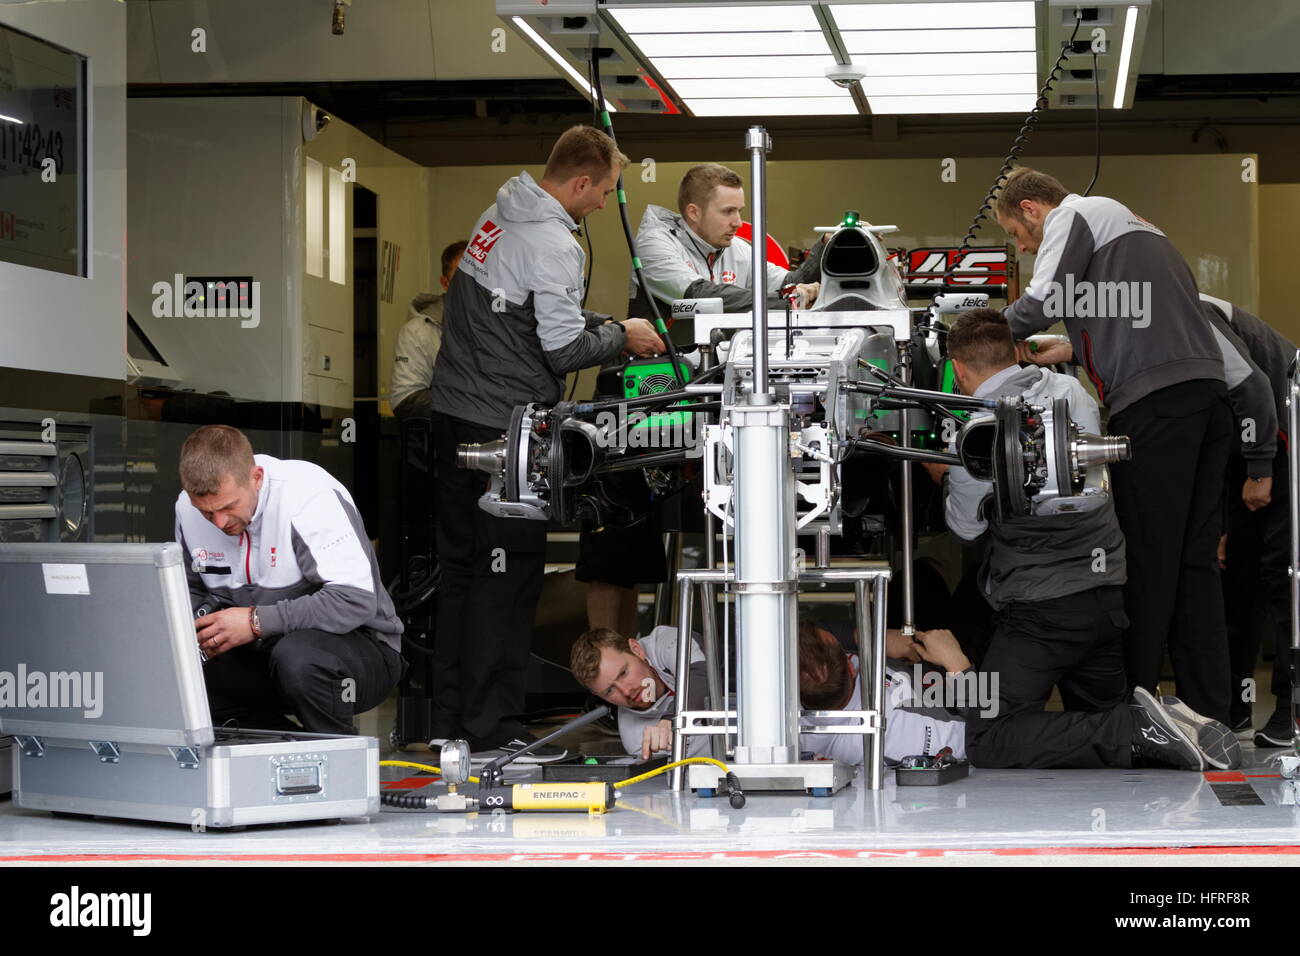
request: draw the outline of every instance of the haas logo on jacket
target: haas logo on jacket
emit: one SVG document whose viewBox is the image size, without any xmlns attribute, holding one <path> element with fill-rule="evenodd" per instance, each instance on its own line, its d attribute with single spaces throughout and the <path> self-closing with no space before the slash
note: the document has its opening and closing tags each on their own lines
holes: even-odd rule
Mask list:
<svg viewBox="0 0 1300 956">
<path fill-rule="evenodd" d="M 721 281 L 728 284 L 736 282 L 736 273 L 733 271 L 723 271 L 721 274 Z"/>
<path fill-rule="evenodd" d="M 490 220 L 486 220 L 473 239 L 467 253 L 478 262 L 483 263 L 494 244 L 498 241 L 503 234 L 503 228 L 496 225 Z"/>
</svg>

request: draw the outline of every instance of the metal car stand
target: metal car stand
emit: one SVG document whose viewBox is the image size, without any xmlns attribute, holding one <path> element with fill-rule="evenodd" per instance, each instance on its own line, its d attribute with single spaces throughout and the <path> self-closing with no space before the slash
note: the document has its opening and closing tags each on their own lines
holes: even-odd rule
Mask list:
<svg viewBox="0 0 1300 956">
<path fill-rule="evenodd" d="M 837 761 L 797 761 L 797 734 L 802 733 L 847 733 L 863 735 L 865 779 L 867 788 L 878 791 L 883 785 L 884 675 L 887 589 L 892 572 L 884 562 L 878 562 L 855 569 L 805 569 L 798 574 L 797 584 L 853 583 L 855 591 L 855 622 L 863 652 L 859 669 L 861 700 L 868 702 L 868 709 L 853 711 L 802 711 L 802 715 L 815 723 L 798 728 L 797 669 L 796 678 L 794 756 L 779 763 L 762 763 L 744 759 L 739 745 L 731 767 L 746 790 L 807 790 L 823 796 L 850 783 L 854 770 Z M 672 761 L 684 759 L 687 736 L 710 735 L 716 740 L 715 757 L 727 753 L 729 740 L 760 739 L 765 727 L 742 723 L 740 716 L 753 711 L 755 700 L 771 699 L 773 675 L 779 676 L 780 659 L 766 659 L 767 667 L 751 666 L 749 677 L 768 677 L 767 685 L 751 683 L 748 697 L 743 666 L 738 686 L 736 710 L 719 709 L 716 703 L 707 711 L 680 711 L 676 716 Z M 708 609 L 702 625 L 711 702 L 721 700 L 712 687 L 718 681 L 716 649 L 718 645 L 713 610 L 715 587 L 720 584 L 735 594 L 738 605 L 748 590 L 730 571 L 685 570 L 678 573 L 679 599 L 678 634 L 690 634 L 693 626 L 692 587 L 701 588 L 701 606 Z M 724 773 L 717 766 L 700 764 L 672 770 L 670 789 L 681 792 L 684 778 L 692 790 L 715 791 Z M 685 701 L 689 693 L 689 642 L 678 641 L 678 698 Z M 825 723 L 830 720 L 846 718 L 858 723 Z M 738 647 L 749 637 L 739 630 Z"/>
<path fill-rule="evenodd" d="M 850 571 L 797 569 L 795 482 L 790 463 L 790 409 L 769 390 L 766 283 L 753 282 L 753 383 L 748 395 L 737 390 L 736 403 L 723 411 L 731 430 L 732 475 L 731 502 L 736 558 L 734 570 L 679 571 L 678 699 L 687 700 L 693 583 L 727 585 L 735 600 L 737 647 L 737 697 L 735 713 L 723 707 L 704 712 L 678 712 L 673 745 L 673 760 L 683 759 L 686 737 L 696 733 L 735 735 L 735 755 L 730 767 L 747 790 L 801 790 L 824 796 L 851 781 L 854 768 L 835 761 L 799 762 L 800 709 L 797 652 L 798 585 L 801 581 L 852 580 L 857 588 L 859 636 L 872 634 L 869 666 L 860 667 L 864 701 L 872 702 L 869 711 L 832 713 L 860 719 L 861 724 L 820 731 L 864 734 L 865 773 L 871 789 L 880 789 L 882 779 L 883 677 L 887 566 Z M 772 141 L 763 127 L 750 127 L 745 142 L 750 153 L 754 235 L 752 276 L 765 274 L 765 161 Z M 680 792 L 685 776 L 690 789 L 715 791 L 722 774 L 714 765 L 694 764 L 686 775 L 675 769 L 670 788 Z M 705 638 L 711 685 L 716 682 L 716 639 L 706 621 Z M 874 581 L 873 620 L 867 621 L 866 581 Z M 704 594 L 705 617 L 713 615 L 711 587 Z M 724 688 L 709 697 L 721 702 Z"/>
</svg>

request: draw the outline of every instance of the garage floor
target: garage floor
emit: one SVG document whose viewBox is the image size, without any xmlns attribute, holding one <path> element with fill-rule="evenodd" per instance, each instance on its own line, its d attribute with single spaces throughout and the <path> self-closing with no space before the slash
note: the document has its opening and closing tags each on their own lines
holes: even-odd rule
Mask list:
<svg viewBox="0 0 1300 956">
<path fill-rule="evenodd" d="M 306 824 L 194 833 L 186 827 L 51 815 L 0 803 L 0 863 L 216 864 L 231 863 L 578 863 L 715 864 L 742 860 L 760 865 L 805 857 L 831 863 L 875 862 L 1122 865 L 1177 864 L 1300 864 L 1300 781 L 1282 780 L 1269 760 L 1280 751 L 1247 747 L 1245 766 L 1238 772 L 1196 774 L 1169 770 L 1111 771 L 973 771 L 969 778 L 938 788 L 897 788 L 890 774 L 884 791 L 872 794 L 855 785 L 830 798 L 752 793 L 744 810 L 732 810 L 725 800 L 668 793 L 664 776 L 629 789 L 613 812 L 597 816 L 573 813 L 447 815 L 386 809 L 373 819 L 328 825 Z M 406 789 L 421 782 L 416 770 L 384 768 L 385 785 Z M 409 750 L 401 759 L 425 762 L 432 756 Z"/>
</svg>

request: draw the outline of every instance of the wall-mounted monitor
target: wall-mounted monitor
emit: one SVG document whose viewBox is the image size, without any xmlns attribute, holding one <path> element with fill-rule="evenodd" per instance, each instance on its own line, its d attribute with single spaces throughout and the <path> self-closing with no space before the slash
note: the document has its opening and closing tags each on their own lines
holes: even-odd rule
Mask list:
<svg viewBox="0 0 1300 956">
<path fill-rule="evenodd" d="M 86 276 L 86 57 L 0 24 L 0 260 L 76 276 Z"/>
</svg>

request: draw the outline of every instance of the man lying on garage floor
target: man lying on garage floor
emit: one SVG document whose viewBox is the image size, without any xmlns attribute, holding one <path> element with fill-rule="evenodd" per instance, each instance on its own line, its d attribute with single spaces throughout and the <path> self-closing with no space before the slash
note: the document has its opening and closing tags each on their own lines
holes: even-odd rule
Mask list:
<svg viewBox="0 0 1300 956">
<path fill-rule="evenodd" d="M 671 750 L 673 719 L 676 713 L 675 680 L 677 629 L 660 625 L 642 639 L 629 639 L 608 628 L 588 630 L 573 643 L 570 666 L 575 678 L 593 694 L 617 708 L 619 733 L 627 753 L 646 759 Z M 973 675 L 969 686 L 982 686 L 954 635 L 949 630 L 920 631 L 910 645 L 898 629 L 887 631 L 884 756 L 891 762 L 916 754 L 932 755 L 949 746 L 958 758 L 966 756 L 966 715 L 982 721 L 1004 702 L 995 695 L 993 701 L 959 700 L 937 707 L 926 702 L 933 677 L 907 673 L 908 663 L 923 659 L 953 675 Z M 1205 769 L 1208 756 L 1237 763 L 1220 750 L 1197 741 L 1206 736 L 1199 722 L 1206 721 L 1173 697 L 1164 697 L 1164 705 L 1129 704 L 1129 763 L 1118 761 L 1110 765 L 1131 766 L 1134 754 L 1150 763 L 1192 770 Z M 858 658 L 847 650 L 843 642 L 834 623 L 805 621 L 799 631 L 800 691 L 803 708 L 821 710 L 861 710 Z M 860 736 L 849 734 L 800 734 L 801 753 L 860 765 L 864 757 Z M 707 681 L 703 652 L 692 640 L 688 710 L 706 709 Z M 1046 714 L 1045 736 L 1074 725 L 1073 714 Z M 687 743 L 686 756 L 707 756 L 709 751 L 707 735 L 694 735 Z M 1070 767 L 1068 762 L 1043 765 Z"/>
<path fill-rule="evenodd" d="M 928 686 L 933 686 L 934 677 L 924 674 L 917 651 L 919 645 L 909 645 L 898 628 L 887 631 L 885 679 L 885 721 L 884 754 L 890 763 L 912 755 L 932 756 L 947 746 L 957 758 L 965 758 L 965 720 L 957 713 L 942 706 L 928 706 L 925 700 Z M 857 645 L 856 634 L 848 622 L 821 622 L 808 620 L 801 622 L 798 634 L 800 696 L 803 707 L 810 710 L 863 710 L 858 655 L 849 650 Z M 801 733 L 801 751 L 814 756 L 860 766 L 864 758 L 862 736 L 855 734 L 819 734 Z M 846 723 L 848 718 L 818 720 L 822 724 Z"/>
<path fill-rule="evenodd" d="M 643 638 L 630 640 L 609 629 L 591 629 L 579 637 L 571 650 L 571 669 L 575 677 L 594 695 L 617 708 L 619 733 L 627 753 L 646 758 L 671 749 L 673 720 L 676 713 L 676 678 L 677 628 L 660 625 Z M 957 757 L 964 756 L 964 723 L 960 717 L 943 709 L 922 707 L 913 700 L 912 681 L 904 668 L 920 660 L 918 652 L 907 648 L 899 630 L 889 630 L 886 654 L 897 654 L 887 671 L 885 756 L 889 761 L 916 754 L 932 754 L 949 745 Z M 861 709 L 856 656 L 845 654 L 832 630 L 837 625 L 805 623 L 800 630 L 800 693 L 805 709 Z M 863 758 L 861 736 L 849 734 L 800 734 L 802 752 L 859 765 Z M 705 710 L 708 683 L 703 655 L 696 641 L 692 641 L 688 710 Z M 698 734 L 688 739 L 687 756 L 709 755 L 708 736 Z"/>
</svg>

